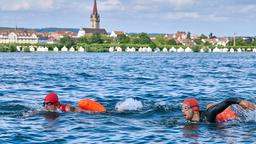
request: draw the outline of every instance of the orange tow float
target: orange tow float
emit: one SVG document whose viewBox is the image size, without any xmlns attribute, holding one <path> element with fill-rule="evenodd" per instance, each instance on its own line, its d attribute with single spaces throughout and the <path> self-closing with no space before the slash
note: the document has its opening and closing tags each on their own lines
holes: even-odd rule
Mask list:
<svg viewBox="0 0 256 144">
<path fill-rule="evenodd" d="M 83 110 L 97 112 L 105 112 L 106 110 L 106 108 L 104 106 L 97 102 L 89 99 L 83 99 L 78 102 L 78 106 Z"/>
</svg>

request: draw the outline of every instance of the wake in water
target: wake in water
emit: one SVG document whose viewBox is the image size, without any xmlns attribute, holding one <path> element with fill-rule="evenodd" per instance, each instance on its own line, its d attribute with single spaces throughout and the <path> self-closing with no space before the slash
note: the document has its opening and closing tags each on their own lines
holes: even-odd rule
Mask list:
<svg viewBox="0 0 256 144">
<path fill-rule="evenodd" d="M 246 110 L 241 107 L 238 105 L 233 105 L 232 108 L 236 114 L 238 114 L 239 117 L 239 121 L 242 122 L 256 122 L 256 110 L 252 111 L 250 110 Z"/>
<path fill-rule="evenodd" d="M 131 111 L 135 111 L 139 110 L 143 108 L 143 105 L 141 101 L 136 100 L 132 98 L 129 98 L 116 104 L 115 108 L 117 112 Z"/>
<path fill-rule="evenodd" d="M 109 110 L 107 113 L 110 115 L 117 115 L 120 113 L 126 114 L 130 112 L 135 115 L 131 115 L 128 117 L 134 116 L 134 118 L 138 118 L 137 114 L 148 119 L 152 119 L 161 117 L 161 116 L 167 120 L 161 122 L 169 125 L 173 125 L 173 123 L 177 123 L 177 121 L 182 121 L 184 122 L 180 109 L 180 105 L 170 104 L 164 101 L 158 102 L 143 102 L 134 98 L 128 98 L 124 100 L 119 102 L 115 105 L 114 111 Z M 23 118 L 30 117 L 36 114 L 47 114 L 42 106 L 37 104 L 29 105 L 23 106 L 25 105 L 15 104 L 9 104 L 5 105 L 0 105 L 0 117 L 18 117 Z M 251 122 L 255 123 L 256 121 L 256 109 L 255 111 L 245 110 L 238 105 L 232 105 L 232 110 L 233 108 L 234 112 L 238 114 L 239 118 L 236 122 L 243 123 Z M 119 115 L 120 116 L 124 117 L 127 115 Z M 233 122 L 235 121 L 231 122 L 229 123 L 235 123 Z M 90 114 L 94 114 L 92 113 L 87 113 Z M 230 122 L 225 122 L 228 123 Z"/>
</svg>

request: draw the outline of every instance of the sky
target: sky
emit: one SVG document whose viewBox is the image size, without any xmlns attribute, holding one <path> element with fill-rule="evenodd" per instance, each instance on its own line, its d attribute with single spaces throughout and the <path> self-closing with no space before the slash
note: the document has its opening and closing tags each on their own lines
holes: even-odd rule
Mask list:
<svg viewBox="0 0 256 144">
<path fill-rule="evenodd" d="M 190 32 L 193 34 L 202 34 L 209 35 L 211 32 L 215 35 L 221 37 L 237 35 L 240 36 L 256 36 L 256 0 L 97 0 L 99 13 L 101 17 L 101 27 L 106 29 L 108 32 L 115 31 L 124 31 L 129 33 L 133 32 L 137 33 L 141 32 L 152 33 L 172 34 L 178 31 Z M 90 27 L 90 15 L 92 12 L 93 0 L 0 0 L 0 27 L 11 27 L 34 28 L 45 28 L 49 27 L 68 28 L 73 28 Z"/>
</svg>

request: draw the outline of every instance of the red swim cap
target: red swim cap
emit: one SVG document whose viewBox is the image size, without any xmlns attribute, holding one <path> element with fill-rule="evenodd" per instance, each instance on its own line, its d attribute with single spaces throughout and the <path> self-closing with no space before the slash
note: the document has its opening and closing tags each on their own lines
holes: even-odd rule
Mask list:
<svg viewBox="0 0 256 144">
<path fill-rule="evenodd" d="M 44 102 L 50 102 L 55 103 L 59 101 L 58 98 L 57 94 L 53 93 L 49 93 L 46 97 L 45 95 Z"/>
<path fill-rule="evenodd" d="M 184 100 L 183 104 L 185 104 L 191 108 L 191 109 L 195 111 L 199 111 L 199 105 L 198 101 L 194 98 L 189 98 L 185 100 Z"/>
</svg>

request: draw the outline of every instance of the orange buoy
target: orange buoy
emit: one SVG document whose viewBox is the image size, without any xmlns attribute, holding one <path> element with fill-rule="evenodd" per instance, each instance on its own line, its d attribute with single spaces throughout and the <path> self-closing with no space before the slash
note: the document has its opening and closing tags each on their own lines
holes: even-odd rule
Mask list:
<svg viewBox="0 0 256 144">
<path fill-rule="evenodd" d="M 78 106 L 82 109 L 87 111 L 100 112 L 105 112 L 106 110 L 106 108 L 104 106 L 97 102 L 89 99 L 83 99 L 78 102 Z"/>
<path fill-rule="evenodd" d="M 218 122 L 222 122 L 230 120 L 233 120 L 238 118 L 237 114 L 234 112 L 233 111 L 231 108 L 232 107 L 229 107 L 227 108 L 222 112 L 216 116 L 216 121 Z M 217 104 L 208 104 L 207 107 L 208 108 L 215 105 Z"/>
</svg>

